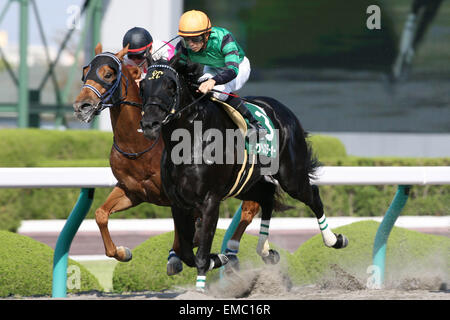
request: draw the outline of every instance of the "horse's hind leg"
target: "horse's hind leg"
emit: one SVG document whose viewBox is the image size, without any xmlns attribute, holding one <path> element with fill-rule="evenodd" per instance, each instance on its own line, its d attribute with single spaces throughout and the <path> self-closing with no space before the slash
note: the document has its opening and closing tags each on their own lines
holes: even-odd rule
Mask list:
<svg viewBox="0 0 450 320">
<path fill-rule="evenodd" d="M 288 192 L 292 197 L 297 199 L 309 206 L 314 213 L 317 219 L 324 243 L 328 247 L 332 247 L 337 249 L 346 247 L 348 244 L 348 240 L 345 236 L 341 234 L 337 234 L 333 233 L 330 227 L 327 222 L 326 217 L 324 213 L 323 206 L 320 196 L 318 186 L 310 184 L 309 177 L 307 173 L 303 174 L 302 185 L 301 183 L 295 191 Z"/>
<path fill-rule="evenodd" d="M 323 211 L 323 205 L 319 194 L 319 190 L 318 186 L 314 185 L 310 185 L 310 189 L 312 193 L 313 200 L 310 206 L 314 213 L 319 212 L 316 215 L 321 232 L 324 243 L 326 246 L 331 247 L 338 249 L 346 247 L 348 244 L 348 240 L 345 236 L 341 234 L 337 234 L 333 233 L 327 222 L 326 217 Z"/>
<path fill-rule="evenodd" d="M 276 185 L 262 180 L 255 185 L 251 190 L 244 195 L 241 196 L 246 199 L 251 199 L 252 201 L 246 201 L 248 204 L 247 217 L 247 221 L 241 222 L 239 226 L 243 226 L 239 234 L 235 234 L 239 231 L 237 229 L 233 237 L 239 236 L 239 240 L 247 226 L 258 212 L 259 207 L 260 205 L 262 213 L 261 216 L 261 220 L 259 236 L 256 251 L 261 257 L 265 263 L 276 264 L 279 260 L 279 254 L 274 250 L 270 249 L 269 242 L 268 243 L 270 221 L 275 202 Z M 259 205 L 257 207 L 254 201 L 256 200 Z M 244 204 L 243 206 L 243 213 L 244 211 Z"/>
<path fill-rule="evenodd" d="M 277 264 L 280 259 L 279 253 L 277 251 L 270 249 L 268 238 L 269 238 L 269 230 L 270 222 L 274 206 L 275 200 L 275 193 L 276 185 L 269 183 L 263 183 L 264 189 L 261 193 L 264 197 L 260 200 L 261 210 L 262 210 L 259 236 L 256 250 L 258 254 L 266 264 Z"/>
</svg>

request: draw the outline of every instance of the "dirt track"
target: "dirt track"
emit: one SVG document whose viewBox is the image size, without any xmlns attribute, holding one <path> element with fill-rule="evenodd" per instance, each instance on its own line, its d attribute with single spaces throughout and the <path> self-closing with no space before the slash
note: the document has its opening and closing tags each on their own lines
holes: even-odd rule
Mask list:
<svg viewBox="0 0 450 320">
<path fill-rule="evenodd" d="M 316 284 L 307 286 L 293 287 L 289 279 L 282 274 L 276 266 L 265 267 L 265 268 L 242 271 L 223 282 L 211 283 L 207 293 L 197 292 L 194 287 L 186 287 L 160 292 L 134 292 L 118 294 L 114 293 L 92 292 L 77 294 L 70 294 L 64 299 L 73 300 L 232 300 L 237 302 L 247 300 L 388 300 L 450 300 L 450 290 L 447 289 L 446 276 L 429 274 L 418 277 L 406 277 L 390 284 L 386 284 L 386 288 L 377 290 L 373 289 L 366 289 L 364 281 L 344 271 L 336 266 L 334 276 L 323 280 Z M 30 299 L 49 299 L 51 297 L 33 297 Z M 31 298 L 16 298 L 14 299 L 29 299 Z"/>
<path fill-rule="evenodd" d="M 275 295 L 269 295 L 261 293 L 252 294 L 248 297 L 238 299 L 253 300 L 450 300 L 450 291 L 414 290 L 400 290 L 396 289 L 384 290 L 358 290 L 352 291 L 340 289 L 321 289 L 316 286 L 310 286 L 308 287 L 300 287 L 292 288 L 289 292 Z M 163 299 L 188 300 L 199 300 L 232 299 L 230 298 L 212 296 L 208 294 L 199 293 L 194 290 L 185 290 L 183 291 L 149 292 L 143 292 L 124 294 L 106 294 L 97 292 L 75 295 L 70 295 L 65 299 L 76 300 L 122 300 L 126 299 L 133 300 L 159 300 Z"/>
</svg>

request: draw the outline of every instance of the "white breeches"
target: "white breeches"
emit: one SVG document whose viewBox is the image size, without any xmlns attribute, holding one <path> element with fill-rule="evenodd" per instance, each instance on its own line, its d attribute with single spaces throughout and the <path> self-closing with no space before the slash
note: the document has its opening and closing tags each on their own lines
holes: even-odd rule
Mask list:
<svg viewBox="0 0 450 320">
<path fill-rule="evenodd" d="M 239 65 L 239 72 L 237 76 L 231 81 L 227 83 L 215 86 L 214 89 L 220 91 L 228 93 L 236 91 L 242 88 L 247 81 L 248 81 L 251 69 L 249 60 L 245 56 L 243 60 Z M 217 74 L 223 71 L 223 68 L 217 68 L 205 66 L 203 72 L 205 73 L 199 78 L 199 82 L 205 81 L 205 80 L 213 77 Z M 213 96 L 217 99 L 224 101 L 228 98 L 228 95 L 215 92 L 214 91 Z"/>
</svg>

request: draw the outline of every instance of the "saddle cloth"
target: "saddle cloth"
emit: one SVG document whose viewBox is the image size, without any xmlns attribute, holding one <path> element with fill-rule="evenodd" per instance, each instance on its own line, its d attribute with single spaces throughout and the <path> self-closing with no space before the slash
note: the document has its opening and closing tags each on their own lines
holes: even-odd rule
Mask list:
<svg viewBox="0 0 450 320">
<path fill-rule="evenodd" d="M 272 139 L 276 132 L 273 125 L 263 109 L 251 103 L 245 102 L 247 107 L 252 113 L 255 118 L 260 121 L 261 125 L 265 127 L 268 133 L 264 138 L 254 144 L 245 139 L 244 159 L 234 184 L 224 199 L 237 196 L 244 188 L 250 179 L 255 169 L 256 157 L 258 154 L 268 157 L 276 157 L 276 139 Z M 221 105 L 227 113 L 233 122 L 237 125 L 243 136 L 245 138 L 249 127 L 248 121 L 235 109 L 225 102 L 212 97 L 211 100 Z"/>
</svg>

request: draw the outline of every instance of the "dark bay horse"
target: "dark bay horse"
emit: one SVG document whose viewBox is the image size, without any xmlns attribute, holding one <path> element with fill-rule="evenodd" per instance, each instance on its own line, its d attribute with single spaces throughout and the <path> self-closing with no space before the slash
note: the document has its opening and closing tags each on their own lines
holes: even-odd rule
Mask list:
<svg viewBox="0 0 450 320">
<path fill-rule="evenodd" d="M 198 94 L 190 84 L 198 78 L 190 74 L 190 65 L 179 63 L 177 55 L 169 62 L 159 61 L 149 67 L 148 75 L 141 84 L 141 93 L 143 97 L 143 116 L 141 124 L 145 136 L 151 141 L 161 134 L 165 145 L 161 162 L 161 176 L 164 189 L 171 202 L 172 213 L 180 241 L 180 257 L 188 266 L 197 267 L 197 289 L 204 291 L 207 271 L 211 269 L 210 260 L 210 251 L 218 219 L 220 202 L 227 196 L 240 171 L 241 165 L 237 163 L 238 146 L 236 140 L 231 142 L 233 155 L 234 162 L 226 164 L 212 161 L 199 161 L 197 152 L 211 148 L 214 142 L 204 140 L 207 131 L 219 133 L 225 138 L 227 130 L 237 127 L 221 106 Z M 315 214 L 326 246 L 343 249 L 348 243 L 347 238 L 341 234 L 337 235 L 332 232 L 326 221 L 318 187 L 310 184 L 310 178 L 320 163 L 312 156 L 312 151 L 305 139 L 306 135 L 295 115 L 285 106 L 275 99 L 264 97 L 253 97 L 252 102 L 262 108 L 275 125 L 279 135 L 278 170 L 272 173 L 270 177 L 261 175 L 262 169 L 257 167 L 237 199 L 255 201 L 262 207 L 262 218 L 257 251 L 262 255 L 267 255 L 266 245 L 268 236 L 270 220 L 274 207 L 280 204 L 277 200 L 277 185 L 294 198 L 308 205 Z M 193 239 L 196 232 L 192 217 L 199 213 L 202 220 L 197 253 L 193 254 Z M 222 148 L 214 148 L 216 153 L 226 153 Z M 184 149 L 180 148 L 188 140 L 188 148 Z M 186 141 L 180 138 L 184 133 Z M 200 124 L 203 130 L 198 130 Z"/>
<path fill-rule="evenodd" d="M 105 108 L 109 106 L 114 139 L 110 155 L 110 164 L 112 171 L 118 182 L 102 206 L 95 211 L 96 221 L 99 227 L 104 244 L 106 256 L 115 258 L 120 261 L 128 261 L 132 258 L 130 249 L 122 246 L 117 247 L 112 240 L 108 228 L 108 219 L 112 213 L 122 211 L 146 202 L 162 206 L 169 206 L 170 202 L 163 190 L 161 184 L 160 167 L 162 151 L 164 147 L 163 139 L 157 138 L 149 142 L 140 132 L 141 108 L 141 99 L 135 79 L 140 79 L 140 71 L 138 67 L 122 67 L 123 56 L 127 53 L 126 48 L 114 55 L 110 53 L 102 53 L 102 47 L 99 43 L 95 49 L 96 56 L 83 71 L 83 79 L 84 85 L 73 105 L 75 113 L 80 121 L 89 122 Z M 239 227 L 233 235 L 232 240 L 239 243 L 245 228 L 259 211 L 259 204 L 247 200 L 242 206 L 242 217 Z M 168 274 L 172 275 L 181 271 L 182 265 L 177 256 L 172 256 L 168 261 L 167 270 Z M 173 246 L 174 252 L 179 252 L 178 232 L 175 227 L 175 236 Z"/>
</svg>

